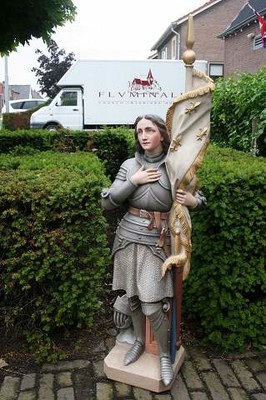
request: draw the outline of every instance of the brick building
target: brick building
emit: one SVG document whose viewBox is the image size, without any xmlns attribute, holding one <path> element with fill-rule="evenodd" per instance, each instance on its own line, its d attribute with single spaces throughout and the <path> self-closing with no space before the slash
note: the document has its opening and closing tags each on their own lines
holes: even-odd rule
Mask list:
<svg viewBox="0 0 266 400">
<path fill-rule="evenodd" d="M 248 72 L 255 73 L 258 69 L 258 68 L 266 65 L 266 50 L 263 45 L 257 17 L 248 5 L 246 3 L 239 11 L 239 12 L 228 27 L 219 36 L 219 38 L 223 39 L 225 44 L 224 61 L 224 70 L 225 76 L 231 76 L 235 71 L 244 72 Z M 266 14 L 266 0 L 251 0 L 250 3 L 254 9 L 262 15 Z"/>
<path fill-rule="evenodd" d="M 227 28 L 243 6 L 248 1 L 244 0 L 209 0 L 200 7 L 190 12 L 193 16 L 194 24 L 195 42 L 194 49 L 197 59 L 207 60 L 209 63 L 209 75 L 214 78 L 224 75 L 225 51 L 225 41 L 217 36 Z M 151 58 L 168 59 L 181 59 L 186 46 L 188 14 L 173 22 L 153 46 L 151 50 L 155 53 Z"/>
</svg>

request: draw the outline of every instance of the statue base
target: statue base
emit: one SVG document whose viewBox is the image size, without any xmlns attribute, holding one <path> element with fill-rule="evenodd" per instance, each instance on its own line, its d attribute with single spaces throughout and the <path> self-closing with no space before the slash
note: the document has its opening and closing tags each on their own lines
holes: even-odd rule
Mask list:
<svg viewBox="0 0 266 400">
<path fill-rule="evenodd" d="M 173 364 L 174 378 L 171 383 L 167 386 L 164 385 L 160 378 L 160 364 L 158 355 L 155 355 L 150 353 L 144 352 L 136 362 L 126 366 L 123 364 L 124 356 L 131 346 L 126 343 L 121 343 L 117 342 L 115 346 L 105 358 L 104 361 L 104 372 L 109 379 L 154 392 L 159 393 L 165 391 L 170 390 L 177 374 L 183 363 L 185 356 L 185 351 L 182 345 L 176 354 L 175 364 Z"/>
</svg>

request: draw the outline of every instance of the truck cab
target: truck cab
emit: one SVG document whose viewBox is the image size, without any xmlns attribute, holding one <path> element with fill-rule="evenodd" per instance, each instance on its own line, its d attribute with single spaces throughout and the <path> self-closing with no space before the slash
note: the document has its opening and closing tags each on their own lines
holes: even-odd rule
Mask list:
<svg viewBox="0 0 266 400">
<path fill-rule="evenodd" d="M 73 130 L 83 130 L 83 91 L 81 87 L 70 87 L 61 89 L 60 91 L 48 106 L 43 107 L 31 115 L 30 127 L 36 129 L 40 129 L 55 130 L 61 127 Z"/>
</svg>

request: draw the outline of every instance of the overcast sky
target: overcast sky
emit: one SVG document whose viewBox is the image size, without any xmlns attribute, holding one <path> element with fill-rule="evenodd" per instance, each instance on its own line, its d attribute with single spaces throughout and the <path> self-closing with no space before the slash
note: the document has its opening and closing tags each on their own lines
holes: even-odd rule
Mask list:
<svg viewBox="0 0 266 400">
<path fill-rule="evenodd" d="M 135 0 L 130 2 L 123 0 L 72 0 L 77 8 L 77 15 L 75 21 L 56 30 L 52 37 L 57 43 L 60 49 L 64 48 L 67 53 L 74 52 L 76 59 L 146 59 L 151 54 L 150 50 L 168 27 L 173 21 L 204 4 L 206 0 L 167 0 L 163 1 L 145 0 Z M 30 71 L 33 66 L 38 66 L 35 50 L 39 48 L 46 53 L 47 46 L 39 39 L 32 39 L 29 45 L 19 46 L 16 52 L 11 53 L 8 59 L 8 74 L 9 84 L 31 84 L 33 88 L 38 89 L 36 76 Z M 0 81 L 5 81 L 5 63 L 3 57 L 0 66 Z"/>
</svg>

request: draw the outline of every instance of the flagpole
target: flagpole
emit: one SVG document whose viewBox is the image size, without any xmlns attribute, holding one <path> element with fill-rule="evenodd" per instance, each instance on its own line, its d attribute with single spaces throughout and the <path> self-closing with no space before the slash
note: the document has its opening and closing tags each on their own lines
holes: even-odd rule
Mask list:
<svg viewBox="0 0 266 400">
<path fill-rule="evenodd" d="M 187 48 L 183 54 L 182 58 L 185 64 L 186 70 L 186 74 L 185 91 L 188 92 L 188 91 L 192 90 L 193 84 L 193 65 L 196 59 L 196 55 L 193 49 L 194 44 L 195 42 L 194 35 L 194 31 L 193 16 L 190 14 L 188 18 L 188 27 L 186 45 Z"/>
</svg>

